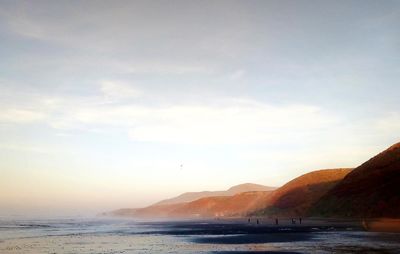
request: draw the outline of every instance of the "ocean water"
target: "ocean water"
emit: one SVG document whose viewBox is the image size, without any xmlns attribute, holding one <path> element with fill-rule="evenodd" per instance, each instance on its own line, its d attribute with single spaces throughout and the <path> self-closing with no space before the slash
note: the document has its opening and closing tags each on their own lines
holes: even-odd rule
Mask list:
<svg viewBox="0 0 400 254">
<path fill-rule="evenodd" d="M 320 226 L 305 226 L 300 227 L 284 226 L 276 227 L 268 225 L 248 225 L 244 223 L 207 221 L 141 221 L 130 219 L 85 218 L 29 219 L 8 219 L 2 218 L 0 222 L 0 254 L 17 253 L 109 253 L 230 253 L 234 254 L 243 253 L 400 253 L 400 234 L 365 232 L 358 228 Z"/>
</svg>

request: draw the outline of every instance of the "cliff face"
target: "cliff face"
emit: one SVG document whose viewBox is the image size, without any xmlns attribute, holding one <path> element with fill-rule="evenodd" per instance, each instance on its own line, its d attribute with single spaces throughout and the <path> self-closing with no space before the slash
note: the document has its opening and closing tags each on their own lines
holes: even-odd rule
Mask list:
<svg viewBox="0 0 400 254">
<path fill-rule="evenodd" d="M 283 216 L 306 216 L 309 212 L 310 208 L 326 193 L 342 180 L 345 176 L 351 172 L 351 169 L 326 169 L 324 170 L 319 170 L 308 173 L 296 178 L 274 191 L 264 209 L 257 212 L 257 214 Z"/>
<path fill-rule="evenodd" d="M 375 218 L 382 217 L 400 218 L 400 143 L 397 143 L 356 168 L 350 173 L 339 183 L 322 197 L 312 209 L 312 214 L 316 216 L 343 217 Z"/>
</svg>

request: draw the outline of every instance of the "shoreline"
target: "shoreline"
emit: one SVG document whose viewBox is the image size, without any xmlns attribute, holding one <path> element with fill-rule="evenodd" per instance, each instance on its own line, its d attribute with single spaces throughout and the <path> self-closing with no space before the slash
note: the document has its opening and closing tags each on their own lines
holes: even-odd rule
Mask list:
<svg viewBox="0 0 400 254">
<path fill-rule="evenodd" d="M 301 224 L 298 217 L 294 219 L 294 224 L 292 221 L 292 217 L 288 217 L 278 218 L 278 224 L 276 224 L 275 218 L 259 216 L 261 217 L 251 216 L 253 217 L 235 217 L 229 218 L 225 217 L 207 218 L 165 218 L 151 219 L 149 218 L 145 219 L 141 218 L 142 223 L 150 223 L 183 224 L 191 224 L 195 227 L 203 223 L 233 225 L 244 227 L 248 226 L 253 227 L 273 229 L 276 228 L 290 228 L 293 230 L 312 228 L 323 229 L 355 229 L 359 231 L 380 232 L 400 233 L 400 219 L 384 218 L 373 218 L 369 219 L 351 218 L 330 218 L 302 217 Z M 124 219 L 128 219 L 125 216 Z"/>
<path fill-rule="evenodd" d="M 91 254 L 100 253 L 124 253 L 128 254 L 149 253 L 188 253 L 192 254 L 231 253 L 314 253 L 315 249 L 323 253 L 381 253 L 379 252 L 394 253 L 400 248 L 400 234 L 384 233 L 373 233 L 365 231 L 357 220 L 324 220 L 312 218 L 305 218 L 302 224 L 291 225 L 290 218 L 281 219 L 280 225 L 271 225 L 272 220 L 268 218 L 259 219 L 261 224 L 246 223 L 248 218 L 228 218 L 217 220 L 212 219 L 182 220 L 154 220 L 140 221 L 123 219 L 119 220 L 114 218 L 109 220 L 103 219 L 96 221 L 79 220 L 54 222 L 44 225 L 42 221 L 30 222 L 29 227 L 20 228 L 18 223 L 14 227 L 4 228 L 2 232 L 6 232 L 11 238 L 0 240 L 0 253 L 10 254 L 25 253 L 29 254 L 44 253 L 58 253 L 62 254 L 75 253 Z M 29 236 L 23 234 L 29 232 Z"/>
</svg>

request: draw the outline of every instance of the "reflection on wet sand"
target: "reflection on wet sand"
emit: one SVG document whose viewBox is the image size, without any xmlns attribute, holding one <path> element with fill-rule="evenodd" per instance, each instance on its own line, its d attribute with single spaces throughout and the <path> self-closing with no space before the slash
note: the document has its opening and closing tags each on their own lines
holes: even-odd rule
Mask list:
<svg viewBox="0 0 400 254">
<path fill-rule="evenodd" d="M 246 218 L 239 218 L 235 220 L 203 221 L 136 222 L 131 220 L 103 220 L 95 219 L 86 221 L 78 220 L 61 220 L 20 222 L 14 221 L 0 221 L 0 254 L 15 254 L 58 253 L 62 254 L 73 253 L 91 254 L 98 253 L 124 253 L 128 254 L 145 253 L 190 253 L 217 254 L 266 253 L 395 253 L 400 249 L 400 234 L 386 233 L 366 232 L 354 222 L 348 221 L 326 221 L 305 219 L 302 224 L 290 225 L 290 219 L 282 219 L 282 225 L 277 226 L 268 224 L 266 219 L 259 219 L 263 224 L 248 224 Z"/>
<path fill-rule="evenodd" d="M 379 218 L 381 219 L 364 219 L 362 222 L 363 227 L 366 231 L 379 232 L 395 232 L 400 233 L 400 219 L 399 219 Z"/>
</svg>

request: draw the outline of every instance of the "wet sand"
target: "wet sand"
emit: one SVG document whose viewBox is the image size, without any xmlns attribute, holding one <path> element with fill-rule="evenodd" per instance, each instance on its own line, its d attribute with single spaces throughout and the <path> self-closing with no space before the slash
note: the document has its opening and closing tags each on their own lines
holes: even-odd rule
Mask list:
<svg viewBox="0 0 400 254">
<path fill-rule="evenodd" d="M 165 229 L 160 234 L 179 235 L 214 235 L 253 234 L 278 233 L 307 233 L 319 231 L 363 231 L 364 229 L 361 221 L 353 220 L 342 220 L 334 219 L 330 220 L 316 219 L 303 219 L 301 225 L 300 223 L 292 224 L 291 219 L 280 219 L 278 225 L 275 224 L 275 220 L 258 218 L 259 223 L 257 225 L 257 218 L 252 218 L 249 223 L 246 218 L 232 218 L 234 219 L 204 220 L 170 221 L 158 222 L 146 222 L 145 224 L 156 227 L 160 226 Z M 159 231 L 149 232 L 150 233 L 160 233 Z"/>
<path fill-rule="evenodd" d="M 247 223 L 247 217 L 227 220 L 214 220 L 146 222 L 134 222 L 127 220 L 114 222 L 107 226 L 107 230 L 97 230 L 105 227 L 102 221 L 90 231 L 77 231 L 63 235 L 63 228 L 56 229 L 52 227 L 38 227 L 45 235 L 22 237 L 6 237 L 0 238 L 0 253 L 5 254 L 28 253 L 60 253 L 64 254 L 81 253 L 85 254 L 104 253 L 212 253 L 220 254 L 265 253 L 399 253 L 400 245 L 400 234 L 364 232 L 359 222 L 344 220 L 303 220 L 303 224 L 292 225 L 290 219 L 280 219 L 280 226 L 272 225 L 273 219 L 259 218 L 260 224 L 252 223 Z M 62 235 L 51 235 L 55 230 Z"/>
</svg>

